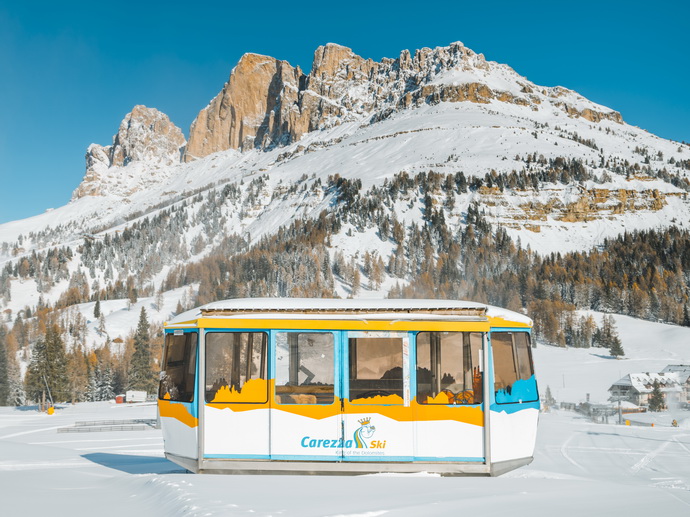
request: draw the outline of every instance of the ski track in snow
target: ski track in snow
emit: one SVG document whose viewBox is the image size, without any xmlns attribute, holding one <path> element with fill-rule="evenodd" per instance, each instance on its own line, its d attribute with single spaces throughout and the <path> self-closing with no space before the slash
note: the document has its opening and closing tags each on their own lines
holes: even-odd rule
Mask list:
<svg viewBox="0 0 690 517">
<path fill-rule="evenodd" d="M 666 441 L 658 447 L 646 455 L 630 468 L 631 472 L 635 473 L 639 472 L 643 468 L 644 468 L 655 458 L 671 444 L 671 441 Z"/>
<path fill-rule="evenodd" d="M 582 471 L 586 473 L 586 469 L 572 458 L 568 453 L 569 443 L 575 439 L 577 435 L 573 434 L 561 445 L 560 451 L 564 458 L 570 463 Z"/>
</svg>

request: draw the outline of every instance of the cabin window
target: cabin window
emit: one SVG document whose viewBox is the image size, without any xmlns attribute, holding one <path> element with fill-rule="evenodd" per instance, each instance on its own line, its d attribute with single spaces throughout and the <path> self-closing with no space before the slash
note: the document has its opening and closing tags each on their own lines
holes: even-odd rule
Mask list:
<svg viewBox="0 0 690 517">
<path fill-rule="evenodd" d="M 266 403 L 268 399 L 266 367 L 267 334 L 263 332 L 210 332 L 205 335 L 206 347 L 206 402 L 213 403 Z"/>
<path fill-rule="evenodd" d="M 283 404 L 332 404 L 334 400 L 334 356 L 335 342 L 333 333 L 303 332 L 277 332 L 276 337 L 276 402 Z"/>
<path fill-rule="evenodd" d="M 482 370 L 481 366 L 482 334 L 466 332 L 418 332 L 416 341 L 417 369 L 417 402 L 421 404 L 480 404 L 482 400 Z"/>
<path fill-rule="evenodd" d="M 349 399 L 352 404 L 403 404 L 403 339 L 395 337 L 358 337 L 349 339 Z"/>
<path fill-rule="evenodd" d="M 166 333 L 165 353 L 159 388 L 159 398 L 179 402 L 192 402 L 194 398 L 196 364 L 197 332 L 192 332 L 177 335 L 170 333 Z"/>
<path fill-rule="evenodd" d="M 536 382 L 533 376 L 533 365 L 531 355 L 529 334 L 525 332 L 495 332 L 490 335 L 494 362 L 494 388 L 497 403 L 529 402 L 538 400 Z"/>
</svg>

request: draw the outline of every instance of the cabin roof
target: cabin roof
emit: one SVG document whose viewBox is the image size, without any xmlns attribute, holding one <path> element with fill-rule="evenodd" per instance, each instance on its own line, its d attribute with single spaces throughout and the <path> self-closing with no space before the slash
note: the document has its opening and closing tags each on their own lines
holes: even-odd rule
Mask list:
<svg viewBox="0 0 690 517">
<path fill-rule="evenodd" d="M 610 391 L 615 388 L 630 387 L 634 388 L 638 393 L 651 393 L 653 384 L 656 380 L 658 382 L 661 390 L 665 392 L 670 391 L 679 391 L 678 373 L 672 372 L 670 373 L 635 373 L 629 374 L 614 383 L 609 390 Z"/>
<path fill-rule="evenodd" d="M 414 314 L 422 319 L 443 317 L 462 318 L 485 321 L 490 317 L 502 318 L 508 321 L 531 325 L 533 320 L 524 315 L 513 311 L 475 302 L 454 300 L 406 299 L 323 299 L 301 298 L 245 298 L 213 302 L 178 315 L 167 324 L 187 322 L 203 317 L 227 317 L 252 315 L 307 314 L 315 316 L 339 314 L 339 316 L 372 314 L 381 317 L 399 318 L 401 313 Z"/>
</svg>

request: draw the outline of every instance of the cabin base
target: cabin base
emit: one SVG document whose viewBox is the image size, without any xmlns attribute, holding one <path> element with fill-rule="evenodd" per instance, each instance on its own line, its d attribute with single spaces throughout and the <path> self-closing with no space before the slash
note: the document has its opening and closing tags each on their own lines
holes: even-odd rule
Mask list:
<svg viewBox="0 0 690 517">
<path fill-rule="evenodd" d="M 533 457 L 526 457 L 528 458 L 523 458 L 492 463 L 490 466 L 490 475 L 493 477 L 499 476 L 513 470 L 517 469 L 517 468 L 531 464 L 533 460 Z"/>
<path fill-rule="evenodd" d="M 498 476 L 532 462 L 532 457 L 499 462 L 488 465 L 482 463 L 436 462 L 306 462 L 298 461 L 210 459 L 202 460 L 201 464 L 197 459 L 192 459 L 166 453 L 166 458 L 194 473 L 225 474 L 234 474 L 238 475 L 259 474 L 348 475 L 357 475 L 379 473 L 417 473 L 421 472 L 434 473 L 446 476 Z"/>
</svg>

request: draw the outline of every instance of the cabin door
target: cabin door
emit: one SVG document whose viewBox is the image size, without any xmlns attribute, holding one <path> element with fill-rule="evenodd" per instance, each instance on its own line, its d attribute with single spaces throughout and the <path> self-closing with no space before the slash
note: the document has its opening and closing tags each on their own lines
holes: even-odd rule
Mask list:
<svg viewBox="0 0 690 517">
<path fill-rule="evenodd" d="M 419 332 L 414 335 L 413 358 L 413 386 L 416 430 L 415 460 L 420 461 L 448 461 L 483 462 L 485 457 L 484 400 L 484 334 L 477 332 Z"/>
<path fill-rule="evenodd" d="M 260 331 L 207 330 L 205 334 L 203 355 L 205 372 L 203 402 L 204 417 L 203 436 L 204 457 L 222 459 L 269 458 L 269 383 L 267 373 L 268 341 L 269 333 Z"/>
<path fill-rule="evenodd" d="M 272 333 L 275 353 L 274 372 L 275 383 L 273 393 L 270 430 L 271 450 L 271 459 L 320 461 L 339 461 L 342 457 L 341 378 L 335 373 L 339 371 L 342 332 L 295 331 L 277 331 Z"/>
<path fill-rule="evenodd" d="M 414 415 L 411 403 L 410 366 L 410 334 L 406 332 L 371 332 L 360 331 L 344 333 L 343 360 L 343 460 L 348 461 L 412 461 L 414 454 Z"/>
</svg>

